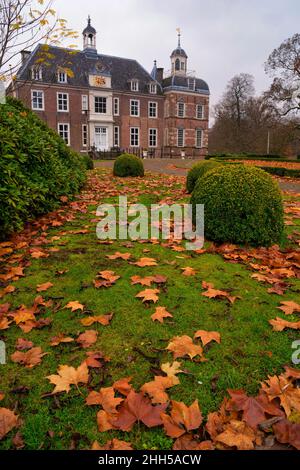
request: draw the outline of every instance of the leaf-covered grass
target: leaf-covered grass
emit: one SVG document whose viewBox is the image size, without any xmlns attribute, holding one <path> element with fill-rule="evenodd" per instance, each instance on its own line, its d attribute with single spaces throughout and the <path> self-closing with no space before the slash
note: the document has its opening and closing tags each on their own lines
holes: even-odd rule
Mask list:
<svg viewBox="0 0 300 470">
<path fill-rule="evenodd" d="M 30 308 L 37 295 L 36 286 L 49 281 L 55 285 L 41 295 L 46 299 L 53 299 L 57 309 L 46 308 L 42 318 L 50 316 L 54 322 L 48 327 L 25 334 L 15 324 L 11 324 L 8 330 L 0 331 L 0 339 L 6 341 L 8 364 L 0 367 L 0 391 L 6 394 L 0 405 L 14 410 L 24 420 L 20 430 L 23 436 L 26 449 L 48 449 L 89 448 L 94 440 L 104 443 L 113 437 L 130 441 L 135 449 L 171 449 L 173 441 L 165 435 L 161 428 L 148 429 L 142 424 L 136 425 L 131 433 L 116 431 L 101 433 L 97 430 L 96 414 L 100 407 L 87 406 L 84 401 L 89 391 L 111 386 L 115 380 L 130 376 L 136 389 L 153 379 L 155 372 L 164 362 L 172 362 L 172 355 L 164 349 L 174 336 L 188 335 L 192 337 L 197 330 L 218 331 L 221 336 L 221 344 L 212 343 L 203 349 L 207 362 L 179 359 L 186 374 L 180 374 L 180 384 L 169 390 L 170 398 L 190 404 L 197 398 L 204 416 L 218 408 L 228 389 L 244 389 L 250 394 L 256 393 L 262 380 L 273 374 L 280 373 L 284 364 L 291 364 L 292 342 L 300 337 L 296 331 L 274 332 L 267 321 L 283 313 L 277 310 L 281 300 L 300 302 L 300 280 L 290 279 L 291 287 L 283 297 L 267 293 L 267 287 L 251 278 L 252 271 L 243 265 L 226 262 L 217 254 L 185 252 L 177 252 L 161 245 L 135 242 L 128 248 L 125 241 L 116 241 L 110 245 L 99 244 L 95 231 L 95 205 L 91 205 L 86 213 L 79 213 L 75 219 L 61 227 L 47 230 L 47 240 L 54 236 L 60 237 L 42 247 L 51 255 L 47 258 L 34 259 L 27 255 L 30 264 L 25 270 L 25 276 L 13 283 L 17 291 L 5 296 L 1 303 L 10 302 L 13 310 L 23 304 Z M 183 179 L 171 177 L 167 186 L 163 176 L 147 176 L 145 180 L 113 180 L 103 171 L 98 171 L 99 178 L 105 178 L 116 190 L 115 196 L 95 193 L 100 202 L 117 202 L 116 195 L 130 193 L 132 200 L 148 204 L 170 197 L 174 200 L 185 200 L 180 188 L 185 184 Z M 78 367 L 86 357 L 86 351 L 100 351 L 110 358 L 105 368 L 92 370 L 89 384 L 55 396 L 47 396 L 54 388 L 45 377 L 57 372 L 58 366 L 62 364 Z M 9 356 L 16 351 L 15 344 L 19 337 L 28 339 L 48 353 L 39 365 L 30 370 L 12 362 Z M 157 274 L 167 276 L 167 283 L 160 287 L 159 303 L 147 305 L 135 297 L 145 287 L 131 284 L 130 277 L 135 275 L 146 276 Z M 76 342 L 63 344 L 55 348 L 50 346 L 50 339 L 61 333 L 75 338 L 87 329 L 98 331 L 98 342 L 85 351 Z M 225 300 L 209 299 L 203 296 L 202 281 L 213 283 L 215 288 L 229 291 L 232 295 L 242 297 L 232 304 Z M 113 287 L 95 289 L 93 283 L 98 271 L 113 270 L 120 278 Z M 88 328 L 79 323 L 86 315 L 101 315 L 114 312 L 110 326 L 95 324 Z M 161 324 L 150 320 L 156 306 L 164 306 L 174 316 Z M 131 263 L 142 257 L 156 258 L 157 266 L 140 268 Z M 72 312 L 63 308 L 68 302 L 76 300 L 85 306 L 85 312 Z M 131 254 L 130 261 L 106 259 L 117 251 Z M 0 444 L 0 449 L 12 449 L 12 431 Z M 196 276 L 183 277 L 181 268 L 189 266 L 196 270 Z M 89 232 L 76 235 L 69 232 L 88 228 Z M 56 276 L 56 271 L 69 270 L 61 276 Z M 291 233 L 296 227 L 288 227 L 287 233 Z M 297 321 L 296 314 L 287 319 Z M 47 251 L 58 247 L 59 251 Z"/>
</svg>

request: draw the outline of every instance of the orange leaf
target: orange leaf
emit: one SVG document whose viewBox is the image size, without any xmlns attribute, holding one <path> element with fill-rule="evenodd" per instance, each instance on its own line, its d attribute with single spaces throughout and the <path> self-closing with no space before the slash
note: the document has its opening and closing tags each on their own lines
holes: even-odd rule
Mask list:
<svg viewBox="0 0 300 470">
<path fill-rule="evenodd" d="M 16 363 L 19 363 L 23 365 L 27 368 L 32 368 L 41 363 L 42 357 L 49 353 L 42 353 L 42 349 L 39 347 L 35 347 L 26 352 L 23 352 L 17 351 L 11 355 L 11 360 Z"/>
<path fill-rule="evenodd" d="M 104 326 L 105 326 L 109 325 L 113 317 L 113 314 L 106 314 L 108 315 L 94 316 L 87 317 L 81 320 L 81 323 L 85 326 L 90 326 L 95 323 L 99 323 Z"/>
<path fill-rule="evenodd" d="M 114 387 L 108 387 L 106 388 L 101 388 L 99 392 L 91 391 L 86 400 L 86 405 L 101 405 L 105 411 L 109 414 L 113 414 L 117 413 L 117 407 L 123 400 L 123 398 L 116 398 L 115 396 Z"/>
<path fill-rule="evenodd" d="M 154 321 L 158 321 L 161 323 L 165 322 L 164 321 L 164 318 L 173 318 L 173 315 L 168 312 L 165 307 L 157 307 L 155 312 L 151 317 L 152 320 Z"/>
<path fill-rule="evenodd" d="M 185 268 L 181 268 L 183 272 L 181 273 L 185 276 L 192 276 L 196 275 L 197 271 L 190 267 L 183 267 Z"/>
<path fill-rule="evenodd" d="M 213 331 L 209 332 L 204 330 L 200 330 L 196 332 L 194 336 L 195 339 L 200 338 L 204 346 L 212 341 L 215 341 L 220 344 L 221 340 L 220 334 L 217 332 Z"/>
<path fill-rule="evenodd" d="M 137 298 L 142 298 L 143 300 L 143 302 L 149 302 L 151 301 L 155 303 L 159 300 L 159 297 L 157 295 L 160 291 L 157 289 L 147 289 L 134 296 Z"/>
<path fill-rule="evenodd" d="M 134 264 L 140 267 L 146 267 L 157 266 L 157 263 L 155 259 L 146 257 L 143 257 L 135 263 Z"/>
<path fill-rule="evenodd" d="M 178 336 L 173 338 L 166 349 L 173 353 L 174 359 L 188 355 L 192 359 L 198 355 L 202 356 L 203 350 L 201 346 L 194 344 L 192 338 L 186 335 L 182 336 Z"/>
<path fill-rule="evenodd" d="M 281 306 L 276 308 L 281 310 L 287 315 L 291 315 L 295 312 L 300 312 L 300 306 L 298 303 L 291 301 L 281 301 Z"/>
<path fill-rule="evenodd" d="M 88 367 L 84 361 L 76 370 L 73 366 L 60 365 L 58 371 L 58 375 L 51 375 L 47 377 L 50 382 L 56 386 L 52 392 L 52 395 L 64 391 L 68 393 L 70 391 L 71 385 L 76 385 L 77 387 L 79 383 L 87 384 L 89 376 L 88 371 Z"/>
<path fill-rule="evenodd" d="M 277 319 L 269 320 L 269 323 L 273 326 L 273 330 L 276 331 L 282 331 L 287 328 L 299 330 L 297 329 L 300 329 L 300 321 L 298 322 L 290 322 L 280 318 L 280 317 L 275 318 Z"/>
<path fill-rule="evenodd" d="M 15 428 L 18 422 L 18 416 L 12 411 L 8 409 L 4 408 L 0 408 L 0 441 L 4 437 L 14 428 Z"/>
<path fill-rule="evenodd" d="M 67 337 L 62 333 L 57 336 L 51 338 L 50 346 L 54 347 L 59 345 L 62 343 L 67 343 L 74 342 L 74 339 L 70 337 Z"/>
<path fill-rule="evenodd" d="M 78 336 L 78 337 L 76 341 L 81 345 L 81 347 L 85 349 L 88 348 L 97 341 L 97 337 L 98 333 L 94 330 L 86 330 L 85 332 Z"/>
<path fill-rule="evenodd" d="M 36 290 L 38 291 L 36 292 L 41 292 L 46 291 L 52 287 L 53 287 L 53 284 L 50 282 L 49 282 L 42 284 L 38 285 Z"/>
<path fill-rule="evenodd" d="M 173 378 L 169 377 L 155 376 L 154 381 L 146 383 L 142 386 L 140 390 L 144 393 L 149 395 L 153 404 L 160 404 L 169 402 L 169 397 L 165 390 L 174 386 L 175 384 Z"/>
<path fill-rule="evenodd" d="M 81 304 L 77 301 L 71 301 L 63 308 L 67 309 L 71 309 L 72 312 L 79 310 L 83 311 L 84 307 L 85 306 Z"/>
</svg>

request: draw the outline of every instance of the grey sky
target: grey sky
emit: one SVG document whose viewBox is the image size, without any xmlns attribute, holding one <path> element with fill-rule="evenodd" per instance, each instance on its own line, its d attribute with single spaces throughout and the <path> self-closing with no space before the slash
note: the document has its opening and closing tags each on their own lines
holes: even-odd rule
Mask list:
<svg viewBox="0 0 300 470">
<path fill-rule="evenodd" d="M 149 72 L 152 68 L 154 59 L 167 71 L 170 67 L 170 54 L 177 44 L 176 28 L 180 27 L 182 31 L 182 45 L 189 57 L 188 69 L 195 70 L 197 76 L 206 80 L 210 86 L 212 103 L 215 104 L 223 93 L 227 81 L 234 75 L 241 72 L 254 74 L 257 93 L 265 89 L 270 81 L 264 72 L 263 64 L 272 50 L 284 40 L 299 31 L 300 9 L 300 0 L 142 0 L 55 0 L 55 6 L 61 16 L 67 19 L 70 26 L 81 33 L 86 23 L 87 14 L 91 15 L 93 26 L 98 30 L 97 47 L 99 52 L 137 59 Z M 77 43 L 82 46 L 81 37 Z"/>
</svg>

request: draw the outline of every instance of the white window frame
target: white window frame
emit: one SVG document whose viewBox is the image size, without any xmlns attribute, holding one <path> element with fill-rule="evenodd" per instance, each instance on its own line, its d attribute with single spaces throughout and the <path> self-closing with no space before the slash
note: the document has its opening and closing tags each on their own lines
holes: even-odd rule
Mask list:
<svg viewBox="0 0 300 470">
<path fill-rule="evenodd" d="M 197 104 L 196 107 L 196 118 L 200 120 L 203 120 L 204 118 L 204 105 L 200 104 Z M 201 113 L 199 113 L 199 111 L 201 108 Z"/>
<path fill-rule="evenodd" d="M 66 72 L 64 71 L 58 71 L 57 74 L 57 79 L 58 83 L 60 83 L 64 84 L 68 83 L 68 77 Z"/>
<path fill-rule="evenodd" d="M 113 133 L 113 146 L 119 148 L 120 146 L 120 127 L 118 126 L 114 126 Z"/>
<path fill-rule="evenodd" d="M 88 125 L 86 124 L 82 124 L 82 147 L 85 148 L 88 146 Z"/>
<path fill-rule="evenodd" d="M 180 102 L 177 103 L 177 117 L 182 118 L 186 117 L 185 116 L 185 104 L 186 103 L 178 101 Z M 181 105 L 182 107 L 182 115 L 180 110 L 181 109 Z"/>
<path fill-rule="evenodd" d="M 156 119 L 158 116 L 158 102 L 154 101 L 149 101 L 148 106 L 148 117 L 151 118 Z M 151 111 L 152 105 L 156 105 L 154 106 L 155 110 L 155 115 L 153 116 L 151 115 Z"/>
<path fill-rule="evenodd" d="M 106 96 L 95 96 L 94 99 L 94 108 L 95 114 L 97 114 L 106 115 L 107 113 L 108 105 L 108 101 Z M 100 99 L 105 100 L 105 112 L 96 111 L 96 99 Z"/>
<path fill-rule="evenodd" d="M 158 129 L 156 128 L 149 128 L 148 142 L 149 148 L 157 148 L 158 138 Z M 155 144 L 151 143 L 151 141 L 155 135 L 155 140 Z M 154 134 L 154 136 L 150 134 L 154 133 L 152 132 L 155 131 Z"/>
<path fill-rule="evenodd" d="M 139 127 L 130 127 L 130 147 L 139 147 L 140 145 L 140 131 Z M 137 135 L 137 143 L 132 144 L 133 140 L 132 141 L 133 136 L 134 138 L 133 131 L 138 131 L 135 134 L 135 138 Z"/>
<path fill-rule="evenodd" d="M 177 131 L 177 147 L 182 148 L 185 146 L 185 129 L 183 128 L 178 128 Z M 182 132 L 182 136 L 180 137 L 179 133 Z M 182 146 L 181 143 L 181 138 L 182 140 Z"/>
<path fill-rule="evenodd" d="M 155 83 L 150 83 L 149 92 L 152 94 L 157 94 L 157 84 Z"/>
<path fill-rule="evenodd" d="M 114 97 L 114 114 L 115 116 L 119 116 L 120 114 L 120 99 L 118 97 Z"/>
<path fill-rule="evenodd" d="M 31 69 L 32 79 L 32 80 L 37 81 L 41 81 L 43 79 L 43 75 L 42 68 L 40 67 L 34 67 Z"/>
<path fill-rule="evenodd" d="M 88 95 L 81 95 L 82 109 L 82 111 L 88 111 L 89 107 Z"/>
<path fill-rule="evenodd" d="M 57 111 L 60 112 L 68 113 L 69 111 L 69 94 L 64 92 L 57 92 Z M 60 100 L 62 104 L 63 103 L 65 102 L 65 98 L 66 96 L 66 100 L 67 108 L 65 109 L 60 109 Z M 60 95 L 65 96 L 60 98 Z"/>
<path fill-rule="evenodd" d="M 138 92 L 139 90 L 139 81 L 137 80 L 131 80 L 131 91 Z"/>
<path fill-rule="evenodd" d="M 196 82 L 195 78 L 189 78 L 188 81 L 188 89 L 191 91 L 195 91 L 196 86 Z"/>
<path fill-rule="evenodd" d="M 201 129 L 196 129 L 195 132 L 195 144 L 196 148 L 203 148 L 203 130 Z M 198 135 L 199 132 L 201 136 L 200 139 L 200 145 L 198 139 L 199 138 Z"/>
<path fill-rule="evenodd" d="M 132 99 L 130 99 L 130 116 L 133 117 L 140 117 L 140 100 Z M 135 108 L 137 107 L 137 114 L 133 114 L 133 108 Z M 132 103 L 137 103 L 137 106 L 135 105 Z"/>
<path fill-rule="evenodd" d="M 58 133 L 60 136 L 65 142 L 67 146 L 70 146 L 70 123 L 58 123 Z M 62 137 L 61 133 L 60 126 L 66 126 L 67 130 L 67 141 L 66 140 L 64 136 L 64 134 Z M 66 131 L 64 130 L 63 131 L 62 129 L 63 135 Z"/>
<path fill-rule="evenodd" d="M 32 110 L 39 111 L 43 111 L 45 110 L 45 106 L 44 91 L 40 90 L 32 90 L 31 93 L 31 106 Z M 41 95 L 42 103 L 42 107 L 34 107 L 34 101 L 33 97 L 34 93 L 40 93 Z"/>
</svg>

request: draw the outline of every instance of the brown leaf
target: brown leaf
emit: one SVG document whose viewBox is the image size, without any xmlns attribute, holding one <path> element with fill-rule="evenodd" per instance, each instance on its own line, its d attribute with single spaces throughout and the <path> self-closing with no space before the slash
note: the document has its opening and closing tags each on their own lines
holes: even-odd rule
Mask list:
<svg viewBox="0 0 300 470">
<path fill-rule="evenodd" d="M 283 319 L 279 317 L 275 318 L 277 319 L 269 320 L 269 323 L 273 326 L 273 330 L 276 331 L 282 331 L 287 328 L 293 329 L 297 329 L 296 330 L 300 329 L 300 321 L 298 322 L 290 322 Z"/>
<path fill-rule="evenodd" d="M 182 272 L 183 275 L 188 277 L 191 276 L 195 276 L 197 273 L 197 271 L 190 267 L 185 267 L 180 269 L 184 272 Z"/>
<path fill-rule="evenodd" d="M 90 316 L 85 318 L 81 320 L 81 323 L 85 326 L 90 326 L 94 324 L 95 323 L 99 323 L 104 326 L 110 325 L 109 324 L 113 317 L 113 314 L 106 314 L 108 315 Z"/>
<path fill-rule="evenodd" d="M 14 428 L 15 428 L 18 422 L 18 416 L 12 411 L 8 409 L 4 408 L 0 408 L 0 441 L 4 437 Z"/>
<path fill-rule="evenodd" d="M 37 285 L 37 292 L 42 292 L 46 291 L 52 287 L 53 287 L 53 284 L 50 282 L 48 282 L 43 284 Z"/>
<path fill-rule="evenodd" d="M 130 450 L 132 451 L 133 449 L 131 444 L 125 441 L 120 440 L 115 438 L 110 441 L 106 441 L 108 442 L 103 446 L 100 446 L 98 442 L 96 440 L 93 444 L 91 450 L 108 450 L 110 451 L 117 450 L 121 451 Z"/>
<path fill-rule="evenodd" d="M 291 301 L 281 301 L 281 306 L 276 308 L 281 310 L 287 315 L 291 315 L 295 312 L 300 312 L 300 306 L 298 303 Z"/>
<path fill-rule="evenodd" d="M 176 361 L 174 361 L 172 365 L 169 363 L 162 364 L 161 369 L 167 376 L 167 377 L 171 377 L 173 379 L 174 385 L 179 384 L 179 380 L 177 376 L 177 374 L 182 373 L 184 372 L 179 368 L 181 367 L 181 363 Z"/>
<path fill-rule="evenodd" d="M 84 307 L 85 306 L 81 304 L 77 301 L 71 301 L 63 308 L 67 309 L 71 309 L 72 312 L 79 310 L 83 311 Z"/>
<path fill-rule="evenodd" d="M 194 344 L 192 338 L 186 335 L 182 336 L 178 336 L 173 338 L 169 344 L 166 349 L 172 352 L 174 359 L 188 355 L 192 359 L 198 355 L 202 356 L 203 350 L 201 346 Z"/>
<path fill-rule="evenodd" d="M 173 450 L 179 451 L 182 450 L 191 450 L 195 451 L 200 450 L 214 450 L 214 447 L 212 441 L 204 441 L 200 442 L 196 440 L 195 440 L 193 436 L 189 434 L 184 434 L 184 435 L 178 438 L 175 442 L 173 446 Z"/>
<path fill-rule="evenodd" d="M 225 424 L 225 430 L 220 434 L 216 437 L 216 441 L 224 444 L 229 447 L 235 447 L 239 450 L 250 450 L 254 449 L 255 434 L 251 427 L 249 427 L 246 423 L 242 421 L 233 420 L 229 422 L 231 423 Z"/>
<path fill-rule="evenodd" d="M 87 384 L 89 378 L 88 367 L 84 361 L 77 369 L 71 366 L 63 365 L 59 366 L 58 375 L 51 375 L 47 377 L 50 382 L 56 386 L 52 392 L 52 395 L 64 391 L 68 393 L 70 391 L 71 385 L 75 385 L 78 387 L 79 383 Z"/>
<path fill-rule="evenodd" d="M 212 284 L 202 283 L 203 288 L 207 288 L 207 291 L 202 293 L 202 295 L 211 299 L 214 298 L 225 298 L 229 300 L 232 305 L 239 297 L 237 296 L 232 296 L 227 292 L 222 290 L 218 290 L 214 288 Z"/>
<path fill-rule="evenodd" d="M 84 333 L 80 334 L 76 340 L 81 346 L 81 347 L 85 349 L 88 348 L 97 341 L 97 335 L 98 335 L 97 331 L 93 330 L 86 330 Z"/>
<path fill-rule="evenodd" d="M 280 403 L 285 412 L 287 417 L 289 417 L 293 410 L 300 414 L 300 389 L 294 387 L 292 383 L 287 380 L 284 376 L 272 376 L 262 384 L 262 390 L 266 393 L 268 397 L 271 402 L 276 398 L 280 399 Z"/>
<path fill-rule="evenodd" d="M 6 295 L 10 293 L 12 293 L 17 289 L 13 286 L 11 285 L 6 287 L 1 291 L 0 292 L 0 299 L 4 297 Z"/>
<path fill-rule="evenodd" d="M 116 398 L 115 396 L 114 387 L 108 387 L 106 388 L 101 388 L 99 392 L 91 391 L 86 400 L 86 405 L 101 405 L 105 411 L 109 414 L 113 414 L 117 413 L 117 407 L 123 400 L 123 398 Z"/>
<path fill-rule="evenodd" d="M 16 343 L 16 349 L 20 351 L 22 351 L 30 349 L 33 347 L 33 342 L 27 340 L 22 338 L 18 338 L 18 339 Z"/>
<path fill-rule="evenodd" d="M 149 302 L 151 301 L 155 303 L 159 300 L 159 298 L 157 294 L 160 292 L 158 289 L 147 289 L 134 296 L 137 298 L 142 298 L 143 300 L 143 302 Z"/>
<path fill-rule="evenodd" d="M 202 342 L 203 346 L 204 346 L 212 341 L 214 341 L 220 344 L 221 340 L 220 334 L 217 332 L 213 331 L 209 332 L 204 330 L 200 330 L 196 332 L 194 336 L 194 339 L 200 338 Z"/>
<path fill-rule="evenodd" d="M 151 319 L 154 321 L 158 321 L 161 323 L 163 323 L 165 318 L 173 318 L 173 315 L 168 312 L 165 307 L 157 307 L 155 312 L 156 313 L 152 314 Z"/>
<path fill-rule="evenodd" d="M 74 342 L 74 339 L 71 337 L 67 337 L 62 333 L 60 333 L 60 334 L 56 336 L 51 338 L 50 346 L 55 347 L 61 344 L 62 343 L 67 343 Z"/>
<path fill-rule="evenodd" d="M 121 395 L 128 396 L 128 395 L 133 389 L 131 384 L 130 383 L 132 379 L 132 377 L 127 377 L 114 382 L 113 387 L 116 391 L 118 391 Z"/>
<path fill-rule="evenodd" d="M 300 450 L 300 424 L 294 424 L 286 419 L 283 419 L 277 423 L 273 426 L 273 430 L 276 438 L 280 443 L 285 444 L 290 444 L 298 450 Z"/>
<path fill-rule="evenodd" d="M 118 414 L 118 418 L 112 422 L 114 427 L 123 431 L 130 431 L 135 423 L 136 422 L 141 422 L 148 427 L 160 426 L 162 424 L 161 415 L 166 409 L 167 405 L 161 405 L 153 406 L 149 398 L 145 397 L 142 393 L 138 393 L 131 391 L 121 405 Z"/>
<path fill-rule="evenodd" d="M 119 278 L 120 280 L 120 276 L 116 275 L 114 271 L 112 271 L 106 270 L 108 271 L 103 271 L 99 272 L 99 276 L 106 281 L 107 281 L 112 284 L 116 282 Z"/>
<path fill-rule="evenodd" d="M 42 357 L 49 353 L 42 353 L 42 349 L 39 347 L 35 347 L 26 352 L 23 352 L 17 351 L 11 355 L 11 360 L 16 363 L 22 364 L 23 365 L 27 368 L 32 368 L 41 363 Z"/>
<path fill-rule="evenodd" d="M 143 277 L 137 276 L 132 276 L 131 279 L 131 284 L 134 285 L 139 284 L 141 285 L 150 287 L 153 281 L 153 276 L 150 276 L 142 278 Z"/>
<path fill-rule="evenodd" d="M 134 264 L 140 267 L 146 267 L 157 266 L 157 263 L 155 259 L 146 257 L 143 257 L 135 263 Z"/>
<path fill-rule="evenodd" d="M 154 381 L 146 383 L 142 386 L 140 390 L 144 393 L 149 395 L 153 404 L 161 404 L 169 402 L 169 397 L 167 393 L 166 394 L 166 389 L 173 387 L 177 383 L 174 383 L 174 379 L 171 377 L 154 376 Z"/>
<path fill-rule="evenodd" d="M 106 257 L 111 260 L 121 259 L 126 261 L 131 258 L 131 253 L 123 253 L 117 252 L 113 255 L 107 255 Z"/>
<path fill-rule="evenodd" d="M 177 438 L 183 435 L 186 431 L 190 431 L 195 430 L 199 428 L 202 422 L 202 415 L 199 407 L 197 399 L 189 408 L 182 402 L 172 401 L 172 408 L 170 414 L 170 416 L 166 414 L 162 414 L 161 417 L 163 421 L 165 431 L 168 436 L 173 438 Z"/>
</svg>

